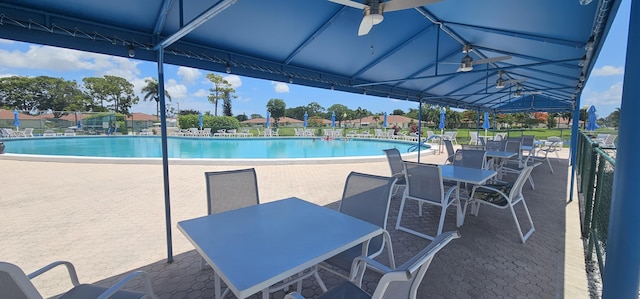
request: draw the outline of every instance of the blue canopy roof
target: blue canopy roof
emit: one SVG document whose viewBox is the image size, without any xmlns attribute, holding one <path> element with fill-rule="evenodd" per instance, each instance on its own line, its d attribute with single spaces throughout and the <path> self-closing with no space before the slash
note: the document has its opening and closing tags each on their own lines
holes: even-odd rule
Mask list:
<svg viewBox="0 0 640 299">
<path fill-rule="evenodd" d="M 220 72 L 227 71 L 239 75 L 343 91 L 485 111 L 511 112 L 526 109 L 530 111 L 570 111 L 593 65 L 621 0 L 595 1 L 583 6 L 578 0 L 559 1 L 555 0 L 520 1 L 500 0 L 446 0 L 420 7 L 385 12 L 383 21 L 364 36 L 357 36 L 363 10 L 324 0 L 295 1 L 281 0 L 163 1 L 5 0 L 0 5 L 0 37 L 4 38 L 126 57 L 131 51 L 137 59 L 157 61 L 156 49 L 164 47 L 164 62 Z M 477 63 L 470 72 L 458 72 L 462 59 L 468 54 Z M 493 63 L 477 64 L 488 57 Z"/>
</svg>

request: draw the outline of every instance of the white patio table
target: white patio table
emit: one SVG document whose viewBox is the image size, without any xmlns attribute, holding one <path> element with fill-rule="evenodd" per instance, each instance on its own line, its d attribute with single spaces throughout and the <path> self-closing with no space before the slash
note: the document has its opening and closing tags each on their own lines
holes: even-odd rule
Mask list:
<svg viewBox="0 0 640 299">
<path fill-rule="evenodd" d="M 362 242 L 365 255 L 369 240 L 383 232 L 382 228 L 339 212 L 296 198 L 289 198 L 281 200 L 178 222 L 178 228 L 207 262 L 228 286 L 238 299 L 245 298 L 261 291 L 263 299 L 269 298 L 269 287 Z"/>
</svg>

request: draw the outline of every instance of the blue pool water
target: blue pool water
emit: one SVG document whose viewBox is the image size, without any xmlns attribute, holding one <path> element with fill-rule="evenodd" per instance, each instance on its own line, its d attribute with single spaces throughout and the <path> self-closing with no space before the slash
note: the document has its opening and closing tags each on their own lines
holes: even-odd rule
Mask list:
<svg viewBox="0 0 640 299">
<path fill-rule="evenodd" d="M 169 158 L 258 159 L 283 158 L 316 158 L 383 155 L 382 149 L 395 148 L 404 153 L 414 144 L 389 140 L 327 140 L 307 138 L 232 138 L 228 139 L 214 138 L 198 138 L 168 137 L 168 148 Z M 41 155 L 127 158 L 161 158 L 161 138 L 151 136 L 118 136 L 116 137 L 73 137 L 39 138 L 5 140 L 5 153 Z"/>
</svg>

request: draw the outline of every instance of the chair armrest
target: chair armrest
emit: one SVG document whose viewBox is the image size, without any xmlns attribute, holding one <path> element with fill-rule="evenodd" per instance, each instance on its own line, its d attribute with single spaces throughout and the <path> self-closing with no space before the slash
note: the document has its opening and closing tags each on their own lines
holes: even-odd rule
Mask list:
<svg viewBox="0 0 640 299">
<path fill-rule="evenodd" d="M 149 298 L 158 299 L 157 295 L 153 291 L 150 277 L 147 272 L 141 271 L 135 271 L 124 278 L 101 294 L 97 299 L 107 299 L 113 295 L 126 284 L 133 279 L 139 276 L 142 280 L 145 286 L 146 294 Z"/>
<path fill-rule="evenodd" d="M 73 286 L 76 286 L 80 284 L 77 275 L 75 268 L 70 262 L 66 261 L 56 261 L 39 269 L 32 273 L 26 276 L 30 279 L 32 279 L 58 266 L 62 265 L 66 266 L 68 272 Z"/>
<path fill-rule="evenodd" d="M 300 293 L 294 292 L 288 293 L 290 294 L 285 295 L 284 299 L 305 299 Z"/>
</svg>

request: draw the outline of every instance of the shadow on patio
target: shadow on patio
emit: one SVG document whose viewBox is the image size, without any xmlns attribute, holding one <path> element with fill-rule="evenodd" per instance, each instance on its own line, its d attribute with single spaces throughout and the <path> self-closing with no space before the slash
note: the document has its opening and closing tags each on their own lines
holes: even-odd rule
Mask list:
<svg viewBox="0 0 640 299">
<path fill-rule="evenodd" d="M 565 218 L 567 178 L 567 160 L 552 160 L 556 171 L 552 175 L 544 163 L 532 172 L 536 183 L 535 191 L 527 184 L 523 190 L 537 231 L 523 245 L 520 241 L 510 211 L 482 207 L 478 218 L 467 213 L 464 226 L 458 229 L 463 237 L 454 241 L 437 255 L 428 271 L 418 292 L 418 298 L 485 298 L 510 297 L 558 298 L 564 296 L 565 274 Z M 200 257 L 195 250 L 176 255 L 174 263 L 168 264 L 163 260 L 138 268 L 151 274 L 155 290 L 161 298 L 211 298 L 213 294 L 212 269 L 200 270 Z M 400 203 L 400 194 L 393 198 L 387 227 L 392 236 L 397 264 L 402 263 L 426 245 L 428 241 L 394 229 Z M 436 228 L 439 210 L 425 207 L 424 217 L 417 219 L 417 204 L 409 202 L 408 206 L 411 210 L 407 213 L 405 225 L 422 229 L 426 219 L 430 219 L 425 228 Z M 303 294 L 310 298 L 320 294 L 321 290 L 311 278 L 304 282 Z M 374 289 L 379 275 L 367 271 L 365 286 L 370 290 Z M 455 229 L 454 209 L 449 210 L 445 224 L 445 231 Z M 321 275 L 329 288 L 340 282 L 335 276 L 321 271 Z M 107 286 L 123 276 L 119 275 L 97 282 Z M 284 292 L 274 293 L 271 298 L 283 298 Z M 335 202 L 326 206 L 337 209 L 339 203 Z M 379 259 L 382 263 L 386 254 L 382 253 Z M 582 251 L 574 253 L 582 257 Z M 517 206 L 517 211 L 523 206 Z M 259 294 L 252 297 L 259 298 Z"/>
</svg>

